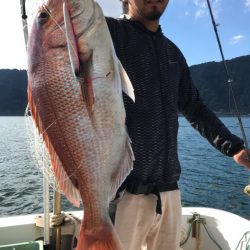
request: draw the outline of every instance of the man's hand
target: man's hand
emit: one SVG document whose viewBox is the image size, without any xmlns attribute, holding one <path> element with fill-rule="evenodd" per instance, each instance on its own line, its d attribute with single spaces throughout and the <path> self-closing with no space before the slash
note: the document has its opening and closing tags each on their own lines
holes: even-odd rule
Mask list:
<svg viewBox="0 0 250 250">
<path fill-rule="evenodd" d="M 243 149 L 237 153 L 233 156 L 234 161 L 238 164 L 247 168 L 250 170 L 250 151 L 245 150 L 247 149 Z"/>
</svg>

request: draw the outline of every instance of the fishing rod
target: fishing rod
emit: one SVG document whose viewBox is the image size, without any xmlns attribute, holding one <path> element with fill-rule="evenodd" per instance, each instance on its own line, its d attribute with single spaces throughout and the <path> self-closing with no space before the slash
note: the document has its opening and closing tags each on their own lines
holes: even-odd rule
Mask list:
<svg viewBox="0 0 250 250">
<path fill-rule="evenodd" d="M 228 67 L 225 59 L 222 47 L 219 36 L 217 26 L 218 26 L 215 21 L 213 13 L 210 2 L 210 0 L 207 0 L 207 3 L 211 19 L 216 37 L 220 52 L 222 59 L 223 64 L 226 75 L 228 86 L 229 84 L 229 89 L 232 96 L 236 114 L 237 116 L 241 131 L 241 132 L 245 146 L 245 150 L 246 149 L 248 153 L 247 154 L 248 161 L 250 161 L 250 157 L 249 148 L 245 131 L 243 125 L 240 112 L 236 99 L 235 94 L 233 88 L 233 82 L 234 82 L 229 73 Z M 244 192 L 249 195 L 250 195 L 250 184 L 245 187 Z"/>
<path fill-rule="evenodd" d="M 23 27 L 23 31 L 25 43 L 26 49 L 27 51 L 28 35 L 28 28 L 27 17 L 28 17 L 26 13 L 25 2 L 25 0 L 20 0 L 21 14 Z"/>
</svg>

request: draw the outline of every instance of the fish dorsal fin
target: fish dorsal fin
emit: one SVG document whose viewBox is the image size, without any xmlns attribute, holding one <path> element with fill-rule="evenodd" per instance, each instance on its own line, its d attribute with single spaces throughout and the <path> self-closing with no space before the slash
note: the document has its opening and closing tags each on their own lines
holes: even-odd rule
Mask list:
<svg viewBox="0 0 250 250">
<path fill-rule="evenodd" d="M 121 79 L 122 87 L 123 92 L 126 94 L 135 102 L 135 100 L 134 89 L 130 80 L 127 74 L 127 73 L 123 67 L 119 59 L 117 59 L 118 63 L 119 71 Z"/>
<path fill-rule="evenodd" d="M 133 167 L 133 161 L 135 160 L 133 152 L 131 145 L 131 141 L 128 135 L 127 134 L 127 138 L 125 147 L 125 153 L 123 158 L 120 162 L 120 165 L 116 171 L 112 174 L 111 179 L 111 200 L 114 199 L 117 191 L 120 186 L 129 174 L 131 171 Z"/>
</svg>

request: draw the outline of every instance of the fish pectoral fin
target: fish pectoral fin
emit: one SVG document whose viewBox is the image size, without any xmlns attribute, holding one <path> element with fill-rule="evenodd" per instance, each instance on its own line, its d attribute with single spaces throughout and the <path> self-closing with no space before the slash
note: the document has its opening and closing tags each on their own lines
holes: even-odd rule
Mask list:
<svg viewBox="0 0 250 250">
<path fill-rule="evenodd" d="M 67 44 L 69 55 L 71 65 L 74 75 L 78 76 L 80 71 L 80 59 L 79 59 L 77 43 L 76 36 L 74 31 L 73 26 L 70 15 L 69 7 L 67 6 L 65 2 L 63 4 L 64 21 L 65 25 L 66 35 Z"/>
<path fill-rule="evenodd" d="M 122 87 L 123 92 L 126 94 L 135 102 L 135 100 L 134 89 L 130 80 L 127 74 L 127 73 L 123 67 L 119 59 L 117 59 L 118 61 L 119 71 L 121 79 Z"/>
<path fill-rule="evenodd" d="M 127 134 L 127 139 L 126 141 L 124 158 L 120 161 L 120 165 L 118 169 L 112 174 L 111 179 L 111 200 L 115 198 L 116 193 L 121 184 L 122 184 L 133 168 L 133 161 L 135 160 L 133 151 L 131 145 L 131 141 L 128 135 Z"/>
</svg>

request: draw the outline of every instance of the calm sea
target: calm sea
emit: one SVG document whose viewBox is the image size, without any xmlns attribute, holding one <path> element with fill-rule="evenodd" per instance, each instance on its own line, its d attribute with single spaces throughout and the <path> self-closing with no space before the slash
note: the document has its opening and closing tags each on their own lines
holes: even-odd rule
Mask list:
<svg viewBox="0 0 250 250">
<path fill-rule="evenodd" d="M 179 120 L 180 125 L 179 136 L 179 154 L 182 167 L 182 173 L 180 182 L 180 186 L 182 193 L 182 200 L 183 206 L 202 206 L 222 209 L 231 212 L 235 213 L 244 217 L 250 220 L 250 197 L 243 193 L 243 189 L 249 182 L 250 172 L 235 164 L 231 158 L 224 156 L 216 150 L 192 128 L 184 118 L 180 117 Z M 39 213 L 43 210 L 42 200 L 43 200 L 42 176 L 36 166 L 30 153 L 28 137 L 26 129 L 24 117 L 0 117 L 0 216 Z M 238 124 L 237 119 L 232 117 L 222 117 L 221 119 L 233 133 L 240 136 L 240 130 Z M 250 138 L 250 118 L 244 117 L 243 121 L 248 139 Z M 75 209 L 65 198 L 62 202 L 62 207 L 63 211 Z"/>
</svg>

